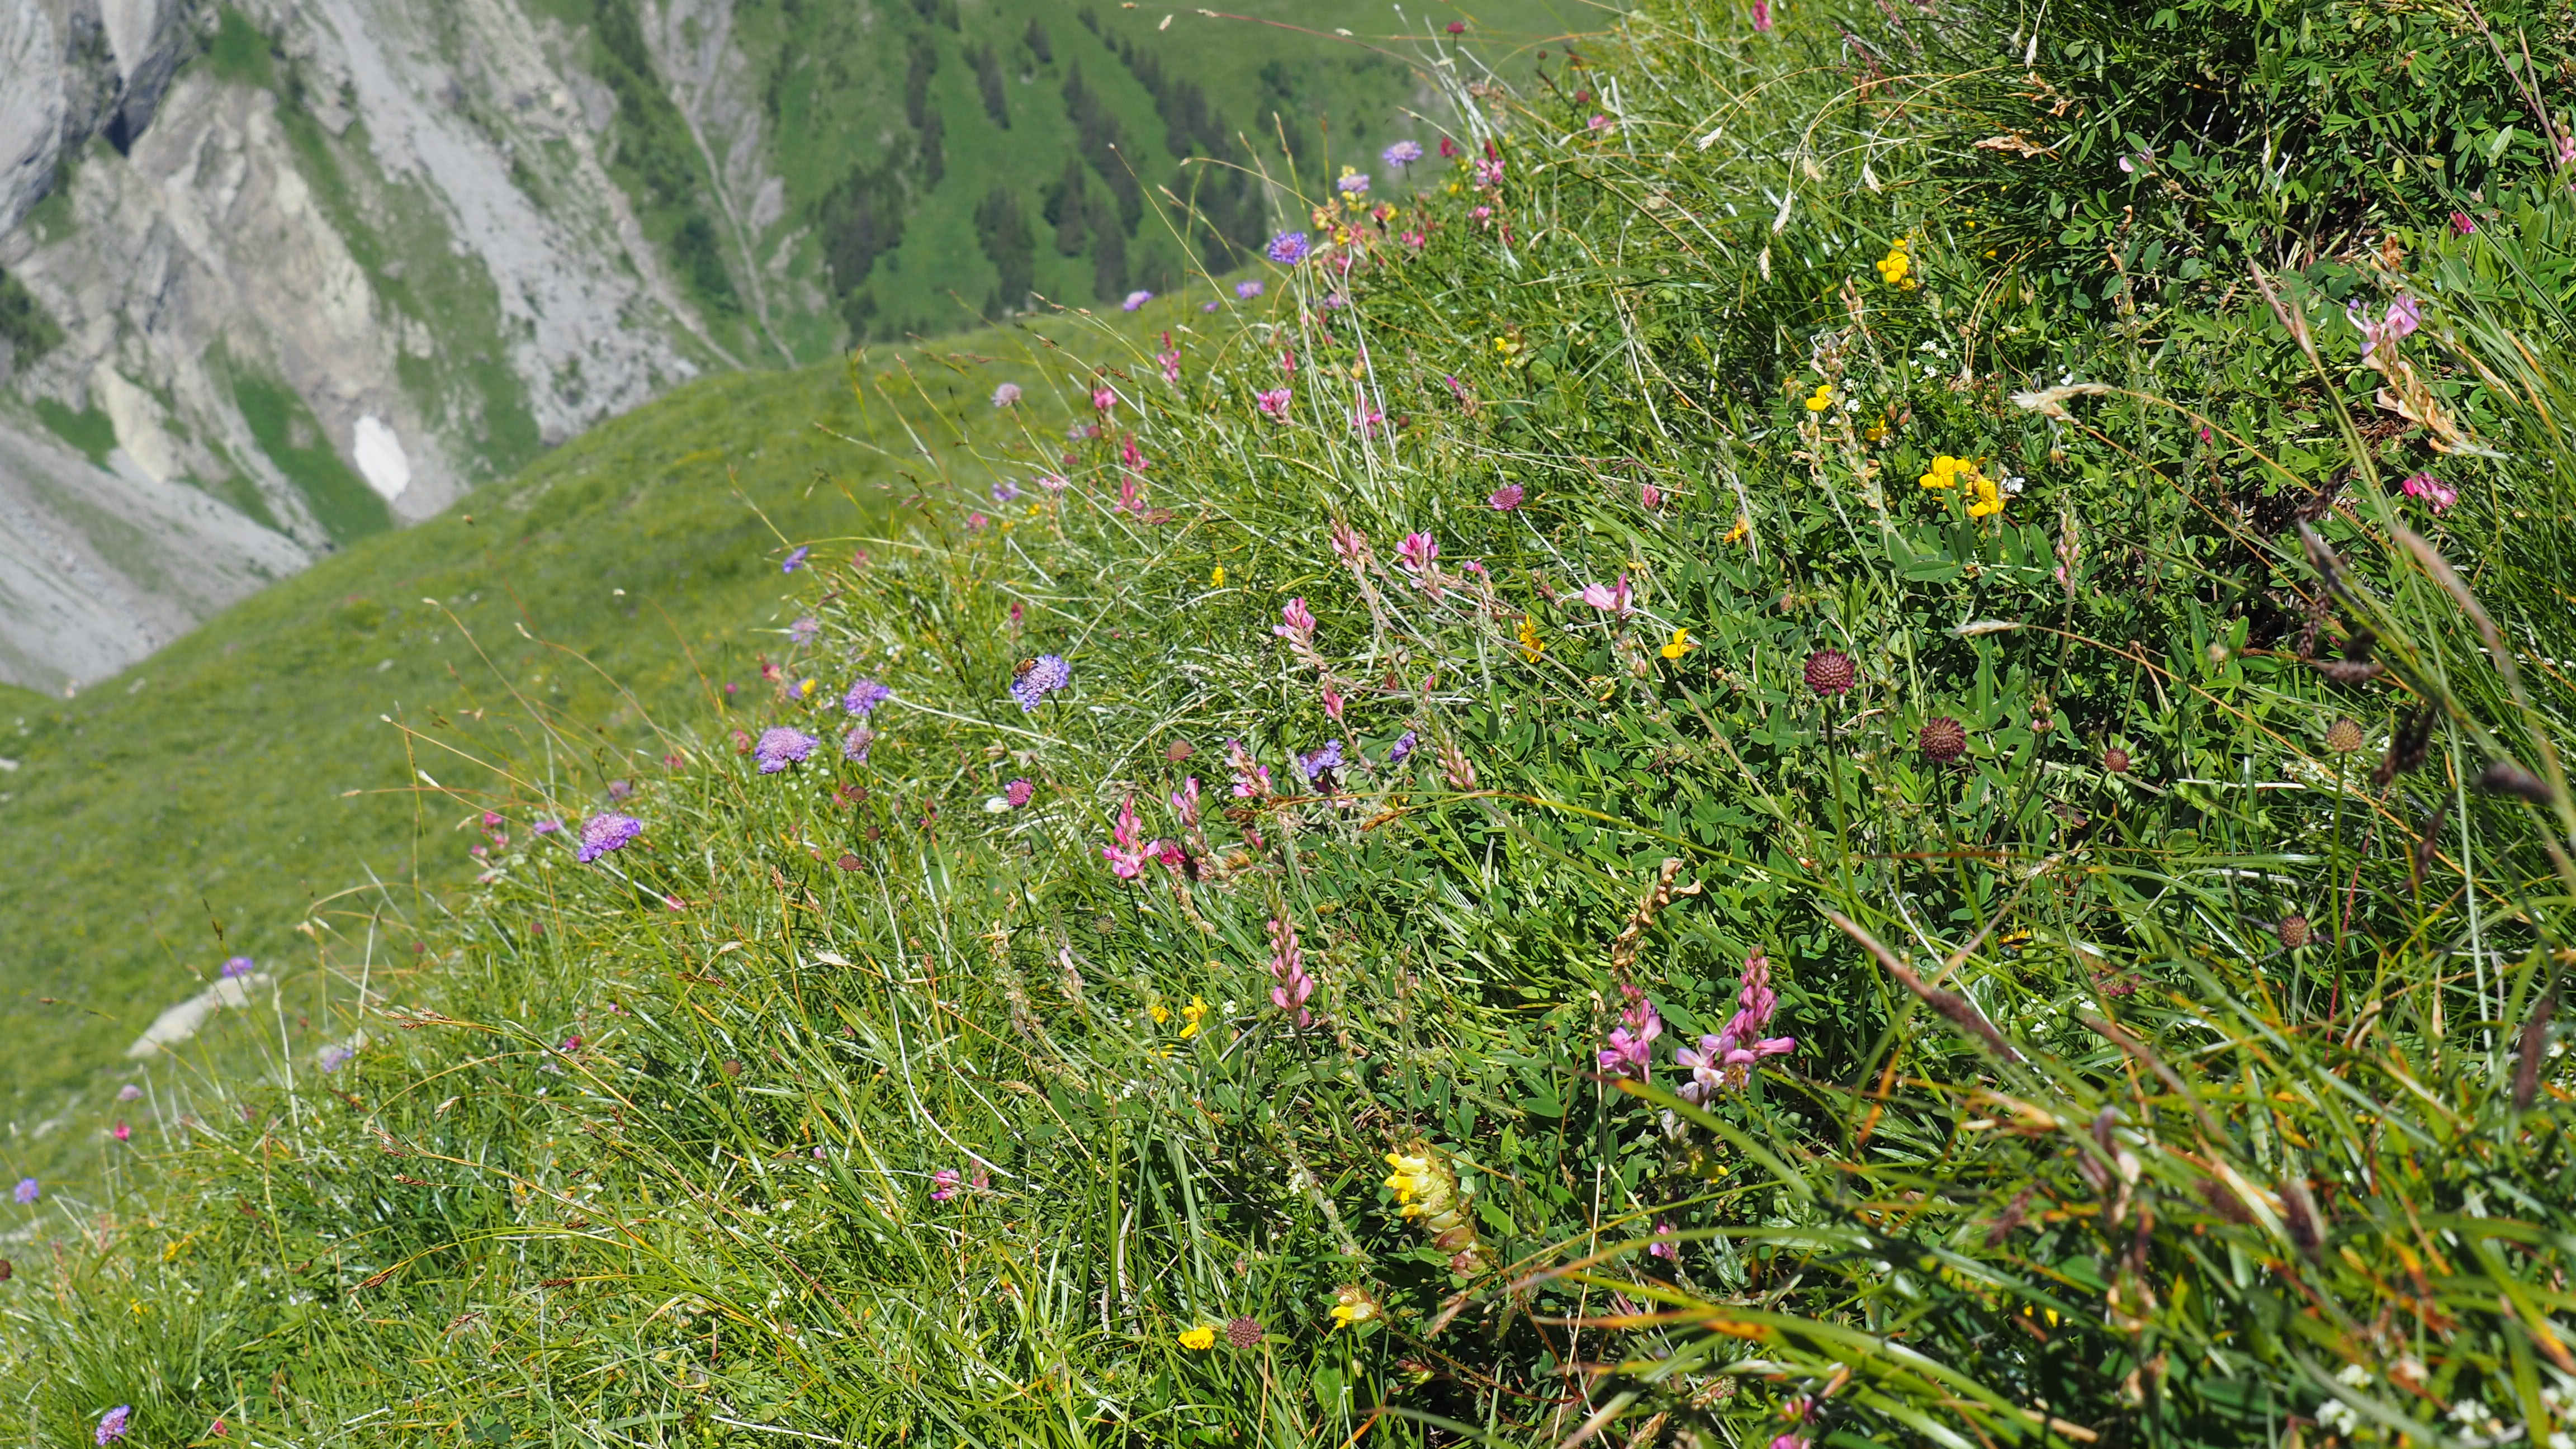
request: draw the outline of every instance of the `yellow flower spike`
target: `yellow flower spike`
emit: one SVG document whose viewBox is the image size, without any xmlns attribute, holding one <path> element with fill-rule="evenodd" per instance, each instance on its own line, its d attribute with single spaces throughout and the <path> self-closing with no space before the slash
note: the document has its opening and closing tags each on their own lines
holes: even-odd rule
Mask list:
<svg viewBox="0 0 2576 1449">
<path fill-rule="evenodd" d="M 1221 564 L 1214 567 L 1211 574 L 1211 587 L 1223 588 L 1225 582 L 1225 569 Z"/>
<path fill-rule="evenodd" d="M 1811 396 L 1805 399 L 1805 409 L 1812 413 L 1821 413 L 1831 406 L 1833 401 L 1832 389 L 1830 383 L 1820 382 Z"/>
<path fill-rule="evenodd" d="M 1517 632 L 1519 645 L 1529 662 L 1536 662 L 1543 655 L 1545 647 L 1538 634 L 1534 617 L 1525 613 L 1519 624 Z"/>
<path fill-rule="evenodd" d="M 1676 661 L 1681 659 L 1697 646 L 1695 641 L 1690 639 L 1685 629 L 1677 627 L 1673 632 L 1671 640 L 1660 648 L 1660 652 L 1663 658 Z"/>
<path fill-rule="evenodd" d="M 1183 1014 L 1185 1023 L 1179 1037 L 1185 1040 L 1193 1036 L 1200 1030 L 1203 1020 L 1210 1010 L 1209 1006 L 1201 997 L 1194 995 L 1188 1007 L 1184 1008 Z"/>
<path fill-rule="evenodd" d="M 1177 1340 L 1181 1347 L 1195 1351 L 1207 1351 L 1213 1348 L 1216 1338 L 1216 1331 L 1212 1326 L 1200 1325 L 1181 1332 Z"/>
</svg>

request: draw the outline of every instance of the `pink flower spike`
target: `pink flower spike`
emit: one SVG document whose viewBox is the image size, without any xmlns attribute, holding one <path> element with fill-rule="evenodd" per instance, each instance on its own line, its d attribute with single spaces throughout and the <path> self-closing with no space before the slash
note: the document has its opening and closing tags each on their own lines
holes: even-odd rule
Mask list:
<svg viewBox="0 0 2576 1449">
<path fill-rule="evenodd" d="M 1752 13 L 1754 26 L 1757 32 L 1768 33 L 1773 27 L 1773 17 L 1769 0 L 1754 0 Z"/>
<path fill-rule="evenodd" d="M 1092 392 L 1092 402 L 1095 409 L 1103 413 L 1113 410 L 1118 400 L 1116 391 L 1105 383 L 1095 386 Z"/>
<path fill-rule="evenodd" d="M 120 1121 L 114 1125 L 111 1134 L 116 1141 L 123 1142 L 130 1140 L 131 1130 L 127 1123 Z"/>
<path fill-rule="evenodd" d="M 1337 723 L 1342 721 L 1346 702 L 1344 697 L 1328 679 L 1321 687 L 1321 699 L 1328 717 Z"/>
<path fill-rule="evenodd" d="M 1406 535 L 1399 543 L 1397 551 L 1399 560 L 1408 571 L 1418 575 L 1433 570 L 1440 548 L 1430 533 L 1417 531 Z"/>
<path fill-rule="evenodd" d="M 2456 234 L 2463 236 L 2474 234 L 2478 229 L 2474 220 L 2464 211 L 2455 210 L 2451 213 L 2450 222 Z"/>
<path fill-rule="evenodd" d="M 934 1188 L 930 1195 L 932 1201 L 945 1204 L 956 1196 L 961 1175 L 954 1169 L 942 1168 L 933 1173 Z"/>
<path fill-rule="evenodd" d="M 1288 414 L 1292 398 L 1292 391 L 1285 387 L 1258 392 L 1256 399 L 1258 408 L 1261 413 L 1274 419 L 1285 420 Z"/>
<path fill-rule="evenodd" d="M 1293 638 L 1310 640 L 1319 623 L 1301 596 L 1291 598 L 1282 611 L 1283 624 L 1274 627 L 1274 633 L 1284 638 Z"/>
<path fill-rule="evenodd" d="M 1180 364 L 1181 354 L 1175 350 L 1158 353 L 1155 360 L 1160 365 L 1165 381 L 1176 384 L 1180 381 Z"/>
</svg>

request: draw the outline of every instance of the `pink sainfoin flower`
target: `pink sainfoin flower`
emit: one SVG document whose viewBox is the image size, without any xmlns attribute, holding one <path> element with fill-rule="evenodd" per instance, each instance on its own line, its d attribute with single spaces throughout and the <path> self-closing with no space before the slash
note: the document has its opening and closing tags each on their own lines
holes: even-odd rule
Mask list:
<svg viewBox="0 0 2576 1449">
<path fill-rule="evenodd" d="M 1760 1033 L 1769 1025 L 1777 1000 L 1769 984 L 1769 962 L 1758 946 L 1747 958 L 1739 998 L 1739 1010 L 1720 1034 L 1700 1036 L 1696 1050 L 1686 1047 L 1677 1051 L 1676 1064 L 1691 1076 L 1679 1091 L 1685 1099 L 1704 1105 L 1721 1089 L 1740 1090 L 1748 1083 L 1752 1068 L 1765 1058 L 1788 1054 L 1796 1048 L 1794 1037 L 1763 1038 Z"/>
<path fill-rule="evenodd" d="M 2384 346 L 2391 348 L 2420 327 L 2421 305 L 2412 297 L 2401 295 L 2390 303 L 2383 318 L 2374 324 L 2355 301 L 2347 306 L 2347 318 L 2365 337 L 2360 360 L 2367 366 L 2376 351 Z"/>
<path fill-rule="evenodd" d="M 1122 475 L 1118 508 L 1140 517 L 1146 512 L 1140 477 L 1132 473 Z"/>
<path fill-rule="evenodd" d="M 1489 507 L 1499 511 L 1510 511 L 1518 509 L 1525 499 L 1525 490 L 1522 485 L 1514 483 L 1501 486 L 1489 495 L 1487 500 Z"/>
<path fill-rule="evenodd" d="M 2457 492 L 2434 478 L 2428 473 L 2419 471 L 2404 479 L 2401 486 L 2406 495 L 2426 501 L 2437 515 L 2457 503 Z"/>
<path fill-rule="evenodd" d="M 1282 623 L 1273 627 L 1273 632 L 1287 642 L 1291 654 L 1302 664 L 1321 670 L 1327 666 L 1314 645 L 1314 635 L 1318 621 L 1301 596 L 1291 599 L 1282 609 Z"/>
<path fill-rule="evenodd" d="M 1613 1029 L 1606 1044 L 1597 1054 L 1600 1072 L 1613 1077 L 1635 1077 L 1642 1080 L 1650 1076 L 1652 1043 L 1661 1033 L 1662 1025 L 1653 1005 L 1640 994 L 1634 994 L 1621 1016 L 1621 1025 Z"/>
<path fill-rule="evenodd" d="M 1657 1222 L 1648 1251 L 1651 1256 L 1671 1260 L 1677 1255 L 1673 1226 L 1669 1221 Z"/>
<path fill-rule="evenodd" d="M 1773 17 L 1769 0 L 1755 0 L 1752 9 L 1753 23 L 1757 32 L 1768 33 L 1773 27 Z"/>
<path fill-rule="evenodd" d="M 1650 482 L 1640 484 L 1640 502 L 1642 507 L 1649 512 L 1659 512 L 1664 502 L 1664 495 L 1658 486 Z"/>
<path fill-rule="evenodd" d="M 2464 211 L 2454 210 L 2450 216 L 2450 222 L 2456 234 L 2463 236 L 2475 233 L 2478 229 L 2474 220 Z"/>
<path fill-rule="evenodd" d="M 1147 847 L 1147 854 L 1158 861 L 1175 876 L 1185 874 L 1189 867 L 1189 856 L 1179 842 L 1158 838 Z"/>
<path fill-rule="evenodd" d="M 945 1204 L 956 1196 L 961 1178 L 960 1173 L 954 1169 L 942 1168 L 932 1174 L 934 1186 L 930 1196 L 932 1201 Z"/>
<path fill-rule="evenodd" d="M 1610 128 L 1612 123 L 1609 117 L 1603 114 L 1594 114 L 1589 119 L 1587 125 L 1591 131 L 1604 131 Z"/>
<path fill-rule="evenodd" d="M 2560 137 L 2557 143 L 2557 160 L 2559 165 L 2566 166 L 2576 163 L 2576 134 Z"/>
<path fill-rule="evenodd" d="M 1436 574 L 1436 561 L 1440 548 L 1432 535 L 1427 532 L 1418 531 L 1406 534 L 1397 547 L 1397 553 L 1400 564 L 1418 579 L 1426 575 Z"/>
<path fill-rule="evenodd" d="M 130 1140 L 131 1130 L 127 1123 L 120 1121 L 114 1125 L 111 1134 L 116 1141 L 123 1142 Z"/>
<path fill-rule="evenodd" d="M 1320 698 L 1328 717 L 1338 724 L 1343 720 L 1346 699 L 1328 675 L 1321 683 Z"/>
<path fill-rule="evenodd" d="M 1104 382 L 1096 385 L 1092 392 L 1092 402 L 1095 409 L 1103 413 L 1109 412 L 1116 406 L 1118 398 L 1114 389 Z"/>
<path fill-rule="evenodd" d="M 1614 586 L 1595 583 L 1586 586 L 1579 596 L 1584 603 L 1622 619 L 1634 613 L 1632 588 L 1624 571 Z"/>
<path fill-rule="evenodd" d="M 1355 571 L 1365 571 L 1372 561 L 1372 548 L 1366 535 L 1346 522 L 1338 520 L 1334 523 L 1331 534 L 1332 544 L 1338 563 Z"/>
<path fill-rule="evenodd" d="M 1132 472 L 1141 474 L 1149 470 L 1151 465 L 1139 448 L 1132 434 L 1122 437 L 1120 458 L 1122 466 Z"/>
<path fill-rule="evenodd" d="M 1498 158 L 1479 158 L 1472 163 L 1475 184 L 1480 188 L 1498 187 L 1505 173 L 1505 163 Z"/>
<path fill-rule="evenodd" d="M 1178 820 L 1185 830 L 1193 829 L 1199 825 L 1202 817 L 1201 790 L 1198 780 L 1194 776 L 1186 778 L 1183 789 L 1173 792 L 1169 798 Z"/>
<path fill-rule="evenodd" d="M 1141 835 L 1141 822 L 1135 811 L 1133 799 L 1125 801 L 1113 830 L 1114 844 L 1101 848 L 1115 875 L 1124 880 L 1131 880 L 1140 875 L 1146 852 Z"/>
<path fill-rule="evenodd" d="M 1385 422 L 1383 413 L 1363 396 L 1356 396 L 1350 416 L 1351 428 L 1365 437 L 1372 437 Z"/>
<path fill-rule="evenodd" d="M 1180 380 L 1180 369 L 1181 353 L 1176 350 L 1167 350 L 1156 355 L 1155 360 L 1160 367 L 1164 378 L 1167 382 L 1177 384 Z"/>
<path fill-rule="evenodd" d="M 1270 993 L 1273 1004 L 1289 1016 L 1294 1026 L 1302 1029 L 1312 1024 L 1312 1016 L 1306 1004 L 1313 994 L 1314 981 L 1304 968 L 1296 929 L 1291 921 L 1273 918 L 1266 928 L 1274 946 L 1270 970 L 1276 983 Z"/>
<path fill-rule="evenodd" d="M 1292 391 L 1285 387 L 1258 392 L 1256 399 L 1258 408 L 1261 413 L 1275 419 L 1286 420 L 1292 398 Z"/>
<path fill-rule="evenodd" d="M 1070 480 L 1060 473 L 1046 472 L 1039 475 L 1035 480 L 1039 487 L 1051 493 L 1063 493 L 1070 485 Z"/>
<path fill-rule="evenodd" d="M 1228 739 L 1226 748 L 1233 777 L 1232 794 L 1235 798 L 1259 800 L 1268 798 L 1272 793 L 1271 777 L 1266 765 L 1257 764 L 1241 739 Z"/>
</svg>

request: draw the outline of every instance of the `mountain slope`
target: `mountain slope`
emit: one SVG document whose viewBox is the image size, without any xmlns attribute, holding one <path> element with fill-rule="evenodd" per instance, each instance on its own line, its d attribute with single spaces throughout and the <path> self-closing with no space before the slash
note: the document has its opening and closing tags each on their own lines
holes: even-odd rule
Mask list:
<svg viewBox="0 0 2576 1449">
<path fill-rule="evenodd" d="M 948 332 L 1048 297 L 1079 305 L 1172 286 L 1193 266 L 1229 267 L 1323 177 L 1403 133 L 1442 29 L 1385 45 L 1329 33 L 1397 19 L 1355 0 L 1254 6 L 1293 25 L 1016 0 L 916 0 L 848 6 L 761 0 L 0 0 L 0 433 L 70 445 L 88 457 L 52 494 L 179 483 L 228 512 L 184 527 L 182 551 L 208 562 L 183 588 L 98 537 L 77 508 L 35 503 L 27 535 L 73 539 L 84 568 L 22 542 L 0 573 L 0 677 L 49 690 L 116 672 L 222 602 L 369 534 L 434 516 L 465 490 L 703 372 L 810 364 L 852 339 Z M 67 633 L 31 627 L 55 596 L 86 601 L 87 625 Z M 1518 23 L 1549 34 L 1540 4 L 1516 0 Z"/>
</svg>

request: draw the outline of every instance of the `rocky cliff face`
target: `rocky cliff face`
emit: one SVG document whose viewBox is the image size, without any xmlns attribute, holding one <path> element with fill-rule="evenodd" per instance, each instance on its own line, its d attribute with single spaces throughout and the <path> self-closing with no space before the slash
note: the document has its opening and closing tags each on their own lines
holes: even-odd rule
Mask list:
<svg viewBox="0 0 2576 1449">
<path fill-rule="evenodd" d="M 196 0 L 0 0 L 0 269 L 23 317 L 0 349 L 0 677 L 48 689 L 114 672 L 208 612 L 349 538 L 438 512 L 471 482 L 731 356 L 681 297 L 594 144 L 603 103 L 565 53 L 574 37 L 545 28 L 513 0 L 285 0 L 223 8 Z"/>
</svg>

